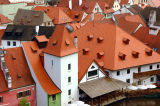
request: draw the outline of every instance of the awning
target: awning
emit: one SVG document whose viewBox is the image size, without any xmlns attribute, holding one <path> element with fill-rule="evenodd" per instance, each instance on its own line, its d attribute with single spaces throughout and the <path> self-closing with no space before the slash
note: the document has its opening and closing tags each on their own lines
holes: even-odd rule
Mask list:
<svg viewBox="0 0 160 106">
<path fill-rule="evenodd" d="M 94 98 L 105 94 L 113 91 L 121 89 L 125 87 L 129 86 L 129 84 L 125 82 L 118 80 L 110 78 L 103 77 L 105 78 L 101 78 L 89 81 L 82 83 L 79 84 L 79 88 L 87 94 L 90 98 Z"/>
</svg>

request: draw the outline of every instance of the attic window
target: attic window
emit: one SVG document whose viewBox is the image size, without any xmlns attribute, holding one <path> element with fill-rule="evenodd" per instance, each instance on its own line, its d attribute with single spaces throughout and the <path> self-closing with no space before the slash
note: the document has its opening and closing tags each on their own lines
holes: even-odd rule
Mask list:
<svg viewBox="0 0 160 106">
<path fill-rule="evenodd" d="M 84 55 L 88 53 L 90 49 L 91 48 L 85 48 L 84 50 L 83 48 L 83 53 Z"/>
<path fill-rule="evenodd" d="M 71 43 L 67 40 L 65 40 L 65 43 L 68 47 L 70 44 Z"/>
<path fill-rule="evenodd" d="M 99 59 L 103 57 L 104 56 L 104 52 L 98 52 L 97 54 L 97 58 L 99 58 Z"/>
<path fill-rule="evenodd" d="M 132 50 L 132 55 L 134 58 L 138 58 L 139 56 L 139 52 L 133 51 Z"/>
<path fill-rule="evenodd" d="M 89 41 L 93 39 L 95 37 L 92 35 L 88 35 L 87 37 Z"/>
<path fill-rule="evenodd" d="M 148 56 L 152 56 L 152 52 L 153 52 L 151 49 L 147 49 L 146 47 L 145 52 Z"/>
<path fill-rule="evenodd" d="M 120 52 L 118 55 L 121 60 L 125 60 L 126 56 L 126 55 Z"/>
<path fill-rule="evenodd" d="M 52 44 L 54 46 L 56 46 L 57 42 L 55 39 Z"/>
<path fill-rule="evenodd" d="M 75 18 L 78 19 L 79 15 L 80 14 L 75 14 Z"/>
<path fill-rule="evenodd" d="M 123 43 L 128 44 L 129 44 L 129 41 L 131 41 L 127 38 L 123 38 Z"/>
<path fill-rule="evenodd" d="M 16 56 L 14 55 L 12 55 L 12 60 L 16 60 Z"/>
<path fill-rule="evenodd" d="M 17 74 L 17 78 L 21 78 L 21 75 L 19 74 Z"/>
<path fill-rule="evenodd" d="M 103 37 L 98 37 L 97 40 L 98 43 L 102 42 L 104 39 Z"/>
<path fill-rule="evenodd" d="M 37 52 L 37 49 L 33 46 L 31 46 L 31 50 L 35 53 Z"/>
</svg>

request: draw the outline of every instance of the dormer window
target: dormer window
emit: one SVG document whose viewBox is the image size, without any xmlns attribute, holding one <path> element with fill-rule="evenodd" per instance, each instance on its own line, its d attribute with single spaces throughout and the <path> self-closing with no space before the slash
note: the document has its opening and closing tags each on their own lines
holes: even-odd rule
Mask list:
<svg viewBox="0 0 160 106">
<path fill-rule="evenodd" d="M 125 60 L 126 56 L 126 55 L 120 52 L 119 53 L 118 55 L 121 60 Z"/>
<path fill-rule="evenodd" d="M 84 56 L 86 53 L 87 55 L 90 49 L 89 48 L 85 48 L 84 50 L 83 48 L 83 52 Z"/>
<path fill-rule="evenodd" d="M 87 37 L 89 42 L 91 40 L 95 37 L 93 35 L 88 35 Z"/>
<path fill-rule="evenodd" d="M 37 49 L 33 46 L 31 46 L 31 50 L 35 53 L 37 53 Z"/>
<path fill-rule="evenodd" d="M 130 41 L 128 38 L 123 38 L 122 42 L 123 40 L 123 44 L 124 43 L 128 45 Z"/>
<path fill-rule="evenodd" d="M 132 55 L 134 58 L 138 58 L 139 56 L 139 52 L 133 51 L 132 50 Z"/>
<path fill-rule="evenodd" d="M 99 59 L 103 57 L 104 56 L 104 52 L 98 52 L 97 54 L 97 58 L 99 58 Z"/>
<path fill-rule="evenodd" d="M 98 43 L 100 43 L 105 39 L 102 37 L 98 37 L 97 40 Z"/>
<path fill-rule="evenodd" d="M 98 70 L 91 70 L 93 71 L 89 71 L 88 74 L 88 78 L 94 77 L 98 75 Z"/>
<path fill-rule="evenodd" d="M 71 43 L 67 40 L 65 40 L 66 47 L 67 46 L 71 45 L 69 44 Z"/>
<path fill-rule="evenodd" d="M 52 44 L 54 46 L 56 46 L 57 42 L 55 39 Z"/>
<path fill-rule="evenodd" d="M 152 52 L 153 52 L 151 49 L 147 49 L 146 47 L 145 52 L 148 56 L 152 56 Z"/>
<path fill-rule="evenodd" d="M 79 14 L 75 14 L 75 16 L 74 16 L 77 20 L 79 18 Z"/>
</svg>

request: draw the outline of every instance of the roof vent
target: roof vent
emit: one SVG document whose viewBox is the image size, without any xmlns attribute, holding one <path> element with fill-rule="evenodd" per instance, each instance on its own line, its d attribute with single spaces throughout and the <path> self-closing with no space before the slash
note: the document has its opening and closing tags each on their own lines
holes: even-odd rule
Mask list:
<svg viewBox="0 0 160 106">
<path fill-rule="evenodd" d="M 55 39 L 52 44 L 54 46 L 56 46 L 57 42 Z"/>
<path fill-rule="evenodd" d="M 69 40 L 65 40 L 66 47 L 67 46 L 71 45 L 70 44 L 70 41 Z"/>
<path fill-rule="evenodd" d="M 31 50 L 35 53 L 37 53 L 37 49 L 33 46 L 31 46 Z"/>
<path fill-rule="evenodd" d="M 17 78 L 21 78 L 23 77 L 19 74 L 17 74 Z"/>
<path fill-rule="evenodd" d="M 132 50 L 132 55 L 134 58 L 138 58 L 139 56 L 139 52 L 133 51 Z"/>
<path fill-rule="evenodd" d="M 123 43 L 128 44 L 129 44 L 129 41 L 131 41 L 127 38 L 123 38 Z"/>
<path fill-rule="evenodd" d="M 99 59 L 103 57 L 104 56 L 104 52 L 98 52 L 97 54 L 97 58 L 99 58 Z"/>
<path fill-rule="evenodd" d="M 87 37 L 89 42 L 91 40 L 95 37 L 93 35 L 88 35 Z"/>
<path fill-rule="evenodd" d="M 83 48 L 83 53 L 84 55 L 88 54 L 88 53 L 90 49 L 91 48 L 85 48 L 84 50 Z"/>
<path fill-rule="evenodd" d="M 152 56 L 152 52 L 153 52 L 151 49 L 147 49 L 146 47 L 145 52 L 148 56 Z"/>
<path fill-rule="evenodd" d="M 126 55 L 120 52 L 119 53 L 118 55 L 121 60 L 125 60 L 126 56 Z"/>
<path fill-rule="evenodd" d="M 97 40 L 98 43 L 100 43 L 105 39 L 102 37 L 98 37 Z"/>
<path fill-rule="evenodd" d="M 12 55 L 12 60 L 16 60 L 16 56 Z"/>
</svg>

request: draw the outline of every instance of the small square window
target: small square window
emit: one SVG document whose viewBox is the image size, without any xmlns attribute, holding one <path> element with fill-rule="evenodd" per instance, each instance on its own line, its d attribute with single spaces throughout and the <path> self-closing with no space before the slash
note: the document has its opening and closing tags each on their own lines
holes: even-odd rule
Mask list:
<svg viewBox="0 0 160 106">
<path fill-rule="evenodd" d="M 7 41 L 7 46 L 10 46 L 10 41 Z"/>
<path fill-rule="evenodd" d="M 130 79 L 126 79 L 126 82 L 129 83 L 130 83 Z"/>
<path fill-rule="evenodd" d="M 17 94 L 17 98 L 19 98 L 23 97 L 23 92 L 20 92 Z"/>
<path fill-rule="evenodd" d="M 71 104 L 71 101 L 69 101 L 68 104 Z"/>
<path fill-rule="evenodd" d="M 154 82 L 154 77 L 151 77 L 150 82 Z"/>
<path fill-rule="evenodd" d="M 142 85 L 141 81 L 138 81 L 138 85 Z"/>
<path fill-rule="evenodd" d="M 52 101 L 55 101 L 56 99 L 56 95 L 52 95 Z"/>
<path fill-rule="evenodd" d="M 68 81 L 70 84 L 71 80 L 71 77 L 68 77 Z"/>
<path fill-rule="evenodd" d="M 16 46 L 16 42 L 13 42 L 13 46 Z"/>
<path fill-rule="evenodd" d="M 68 64 L 68 70 L 71 70 L 71 64 Z"/>
<path fill-rule="evenodd" d="M 3 97 L 1 95 L 0 97 L 0 103 L 4 102 L 3 101 Z"/>
<path fill-rule="evenodd" d="M 150 65 L 150 69 L 152 69 L 152 65 Z"/>
<path fill-rule="evenodd" d="M 127 74 L 130 74 L 130 69 L 127 69 Z"/>
<path fill-rule="evenodd" d="M 159 68 L 159 64 L 157 64 L 157 68 Z"/>
<path fill-rule="evenodd" d="M 31 94 L 31 90 L 27 90 L 26 92 L 25 90 L 25 96 L 30 96 Z"/>
<path fill-rule="evenodd" d="M 68 95 L 71 95 L 71 90 L 72 89 L 68 90 Z"/>
<path fill-rule="evenodd" d="M 117 71 L 117 76 L 121 75 L 120 74 L 120 71 Z"/>
</svg>

